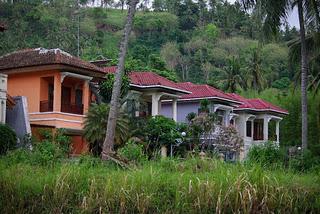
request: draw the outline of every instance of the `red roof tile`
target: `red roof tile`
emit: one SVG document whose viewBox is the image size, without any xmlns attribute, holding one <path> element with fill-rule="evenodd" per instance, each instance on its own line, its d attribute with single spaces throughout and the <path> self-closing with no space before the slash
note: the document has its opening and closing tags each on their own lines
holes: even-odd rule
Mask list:
<svg viewBox="0 0 320 214">
<path fill-rule="evenodd" d="M 189 91 L 184 89 L 184 88 L 179 86 L 178 84 L 163 77 L 153 72 L 130 72 L 129 74 L 131 82 L 131 84 L 139 86 L 145 86 L 150 87 L 154 86 L 159 87 L 163 87 L 172 89 L 186 93 L 189 93 Z"/>
<path fill-rule="evenodd" d="M 163 87 L 171 89 L 185 93 L 189 93 L 189 91 L 184 89 L 184 88 L 179 86 L 178 84 L 163 77 L 153 72 L 146 72 L 148 71 L 140 72 L 133 71 L 129 73 L 131 84 L 140 87 Z M 103 70 L 106 73 L 115 73 L 117 68 L 117 66 L 110 66 L 108 67 L 104 67 Z"/>
<path fill-rule="evenodd" d="M 242 104 L 235 109 L 236 110 L 244 110 L 246 109 L 255 111 L 272 111 L 281 113 L 286 114 L 288 114 L 288 111 L 272 104 L 264 100 L 258 98 L 252 99 L 247 99 L 237 94 L 231 93 L 233 94 L 229 94 L 229 95 L 242 102 L 244 103 Z"/>
<path fill-rule="evenodd" d="M 105 73 L 115 73 L 117 68 L 117 66 L 107 66 L 109 67 L 104 67 L 102 68 Z"/>
<path fill-rule="evenodd" d="M 65 52 L 59 49 L 54 49 L 36 48 L 34 49 L 27 49 L 16 51 L 0 57 L 0 70 L 4 70 L 18 68 L 33 66 L 48 65 L 59 64 L 72 66 L 100 73 L 104 73 L 102 69 L 93 64 L 80 59 Z"/>
<path fill-rule="evenodd" d="M 183 82 L 181 83 L 177 83 L 178 85 L 188 91 L 192 92 L 191 94 L 187 94 L 182 96 L 180 99 L 183 100 L 200 98 L 206 99 L 204 98 L 214 98 L 226 100 L 238 103 L 240 102 L 236 99 L 219 90 L 208 85 L 200 85 L 194 84 L 190 82 Z"/>
</svg>

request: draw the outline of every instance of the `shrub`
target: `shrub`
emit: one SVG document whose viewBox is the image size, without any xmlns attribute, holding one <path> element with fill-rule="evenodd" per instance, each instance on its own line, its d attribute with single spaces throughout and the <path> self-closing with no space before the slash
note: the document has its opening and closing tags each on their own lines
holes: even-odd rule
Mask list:
<svg viewBox="0 0 320 214">
<path fill-rule="evenodd" d="M 143 149 L 144 151 L 143 145 L 139 144 L 137 144 L 134 142 L 135 141 L 129 140 L 123 148 L 118 149 L 118 153 L 122 156 L 131 161 L 140 162 L 147 160 L 147 156 L 144 154 Z"/>
<path fill-rule="evenodd" d="M 17 137 L 15 133 L 9 126 L 2 124 L 0 124 L 0 155 L 2 154 L 6 154 L 7 152 L 8 151 L 14 149 L 16 146 L 17 141 Z"/>
<path fill-rule="evenodd" d="M 180 134 L 176 128 L 176 122 L 171 119 L 159 115 L 154 117 L 153 117 L 148 120 L 147 123 L 145 131 L 146 135 L 148 141 L 155 144 L 156 145 L 169 145 L 175 142 L 176 139 L 180 137 Z"/>
<path fill-rule="evenodd" d="M 305 151 L 301 153 L 296 155 L 292 158 L 290 158 L 289 163 L 289 167 L 294 170 L 297 171 L 302 172 L 309 171 L 313 169 L 318 168 L 320 167 L 320 160 L 318 156 L 313 155 L 311 151 L 309 150 L 305 150 Z"/>
<path fill-rule="evenodd" d="M 33 164 L 46 165 L 54 165 L 55 162 L 59 162 L 64 156 L 65 158 L 65 152 L 61 148 L 59 145 L 49 141 L 43 141 L 45 142 L 38 143 L 35 145 L 34 150 L 31 154 L 30 158 L 30 162 Z"/>
<path fill-rule="evenodd" d="M 249 162 L 257 163 L 261 165 L 266 167 L 271 166 L 278 166 L 283 165 L 283 164 L 285 160 L 285 155 L 284 151 L 280 149 L 272 142 L 267 142 L 262 145 L 258 145 L 254 146 L 250 149 L 247 157 Z"/>
</svg>

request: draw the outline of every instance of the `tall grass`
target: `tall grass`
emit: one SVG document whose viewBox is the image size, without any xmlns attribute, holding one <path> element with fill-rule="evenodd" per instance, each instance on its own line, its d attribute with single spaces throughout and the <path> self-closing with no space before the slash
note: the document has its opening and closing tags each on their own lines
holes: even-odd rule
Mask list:
<svg viewBox="0 0 320 214">
<path fill-rule="evenodd" d="M 252 213 L 282 212 L 289 213 L 320 212 L 320 181 L 319 174 L 295 174 L 291 172 L 277 171 L 266 171 L 258 166 L 247 166 L 239 164 L 228 164 L 213 160 L 204 160 L 192 159 L 184 161 L 176 160 L 167 160 L 156 162 L 149 162 L 133 170 L 122 170 L 111 164 L 107 164 L 87 161 L 58 164 L 50 168 L 19 163 L 11 164 L 2 159 L 0 163 L 0 213 L 229 213 L 233 212 Z"/>
</svg>

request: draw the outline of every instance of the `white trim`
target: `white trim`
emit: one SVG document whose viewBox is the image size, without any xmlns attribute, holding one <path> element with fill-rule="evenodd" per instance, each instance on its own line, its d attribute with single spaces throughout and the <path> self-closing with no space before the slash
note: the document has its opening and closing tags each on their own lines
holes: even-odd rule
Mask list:
<svg viewBox="0 0 320 214">
<path fill-rule="evenodd" d="M 61 83 L 63 82 L 65 77 L 69 76 L 81 79 L 88 81 L 92 80 L 94 78 L 89 76 L 78 74 L 67 72 L 61 72 Z"/>
<path fill-rule="evenodd" d="M 166 86 L 160 85 L 151 85 L 145 86 L 133 84 L 130 84 L 130 86 L 141 88 L 158 88 L 156 87 L 161 88 L 168 89 L 184 93 L 189 94 L 193 93 L 192 92 L 176 88 Z"/>
<path fill-rule="evenodd" d="M 288 112 L 284 112 L 276 110 L 270 109 L 260 109 L 246 108 L 236 108 L 234 109 L 235 111 L 239 110 L 237 111 L 244 110 L 250 110 L 259 112 L 263 112 L 268 111 L 275 112 L 288 115 L 290 114 Z"/>
<path fill-rule="evenodd" d="M 216 112 L 218 109 L 226 111 L 232 111 L 233 109 L 234 108 L 226 105 L 218 104 L 214 104 L 213 107 L 213 112 Z"/>
<path fill-rule="evenodd" d="M 199 98 L 189 98 L 185 99 L 181 98 L 183 99 L 178 99 L 178 101 L 195 101 L 205 99 L 217 99 L 225 101 L 232 102 L 238 104 L 243 104 L 242 102 L 229 99 L 227 99 L 219 97 L 203 97 Z"/>
<path fill-rule="evenodd" d="M 86 116 L 84 115 L 69 113 L 55 111 L 51 111 L 49 112 L 33 112 L 28 114 L 31 115 L 38 115 L 53 114 L 59 114 L 69 116 L 73 116 L 80 117 L 84 118 Z"/>
<path fill-rule="evenodd" d="M 81 123 L 79 124 L 83 123 L 82 121 L 70 120 L 63 119 L 57 118 L 45 118 L 41 119 L 30 119 L 30 122 L 45 121 L 59 121 L 68 122 L 77 123 Z"/>
</svg>

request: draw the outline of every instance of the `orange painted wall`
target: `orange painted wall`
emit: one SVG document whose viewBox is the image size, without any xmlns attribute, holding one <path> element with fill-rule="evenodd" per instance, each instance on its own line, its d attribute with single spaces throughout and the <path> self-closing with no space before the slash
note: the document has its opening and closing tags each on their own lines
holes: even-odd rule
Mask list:
<svg viewBox="0 0 320 214">
<path fill-rule="evenodd" d="M 71 155 L 78 155 L 86 153 L 89 151 L 87 142 L 85 140 L 82 136 L 73 136 L 71 137 L 72 145 L 71 143 L 72 148 Z"/>
<path fill-rule="evenodd" d="M 8 93 L 12 96 L 27 96 L 29 114 L 31 112 L 39 112 L 40 110 L 40 91 L 43 90 L 48 90 L 43 88 L 46 86 L 42 84 L 42 88 L 40 83 L 41 77 L 53 76 L 59 74 L 59 71 L 38 71 L 36 72 L 32 72 L 16 74 L 10 74 L 8 77 Z M 44 93 L 42 94 L 46 94 L 48 93 Z"/>
</svg>

